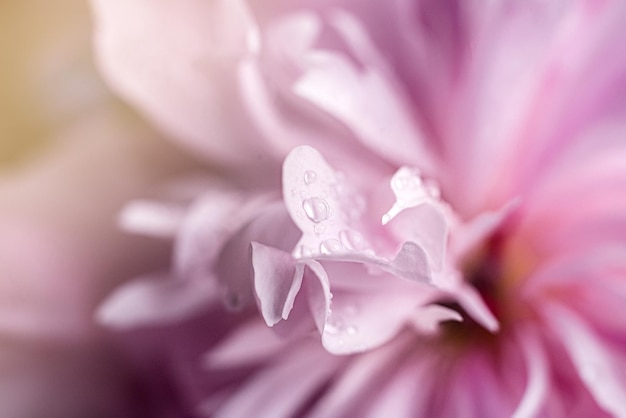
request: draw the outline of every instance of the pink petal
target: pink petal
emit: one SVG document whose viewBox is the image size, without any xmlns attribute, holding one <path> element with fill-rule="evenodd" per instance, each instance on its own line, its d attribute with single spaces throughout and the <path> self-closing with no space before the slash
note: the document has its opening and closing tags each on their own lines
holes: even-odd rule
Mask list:
<svg viewBox="0 0 626 418">
<path fill-rule="evenodd" d="M 546 355 L 540 346 L 536 335 L 522 331 L 519 334 L 520 343 L 526 364 L 527 368 L 527 378 L 526 389 L 523 396 L 514 413 L 511 418 L 532 418 L 538 416 L 542 410 L 547 397 L 549 381 L 548 373 L 549 371 Z"/>
<path fill-rule="evenodd" d="M 188 210 L 185 217 L 178 228 L 174 251 L 174 270 L 179 277 L 205 277 L 209 275 L 208 267 L 214 265 L 219 254 L 226 242 L 241 228 L 250 221 L 272 198 L 259 192 L 248 192 L 224 187 L 220 185 L 212 185 L 210 189 L 200 191 L 201 195 L 196 199 Z"/>
<path fill-rule="evenodd" d="M 122 229 L 131 233 L 138 234 L 160 238 L 173 238 L 178 230 L 183 219 L 184 209 L 181 205 L 168 204 L 143 200 L 135 200 L 125 206 L 118 217 L 118 221 Z"/>
<path fill-rule="evenodd" d="M 165 275 L 160 277 L 149 277 L 136 279 L 118 288 L 104 303 L 99 309 L 97 315 L 99 322 L 108 326 L 118 328 L 131 328 L 140 326 L 175 323 L 197 315 L 208 309 L 216 302 L 217 290 L 214 283 L 207 281 L 197 281 L 175 280 Z"/>
<path fill-rule="evenodd" d="M 417 315 L 421 306 L 431 301 L 438 295 L 437 291 L 427 286 L 407 281 L 384 273 L 370 274 L 364 265 L 356 263 L 334 262 L 324 261 L 323 266 L 331 285 L 332 297 L 329 301 L 330 305 L 330 313 L 327 317 L 322 332 L 322 343 L 327 350 L 335 354 L 347 354 L 369 350 L 378 347 L 392 339 L 406 326 L 410 319 Z M 427 323 L 432 318 L 425 318 Z"/>
<path fill-rule="evenodd" d="M 544 315 L 552 330 L 562 341 L 564 346 L 576 368 L 580 377 L 594 398 L 603 409 L 619 417 L 626 416 L 623 406 L 623 401 L 626 397 L 626 368 L 621 353 L 615 350 L 611 342 L 605 340 L 599 335 L 575 313 L 564 307 L 553 304 L 544 306 Z"/>
<path fill-rule="evenodd" d="M 207 368 L 227 368 L 238 367 L 264 361 L 275 355 L 287 344 L 287 340 L 282 339 L 273 332 L 262 322 L 257 320 L 253 320 L 239 326 L 215 347 L 206 353 L 203 360 Z M 253 346 L 254 350 L 249 349 Z"/>
<path fill-rule="evenodd" d="M 422 133 L 409 111 L 409 106 L 390 70 L 376 51 L 371 40 L 358 20 L 346 12 L 335 12 L 331 18 L 331 23 L 352 49 L 357 57 L 364 59 L 361 63 L 365 68 L 361 70 L 341 55 L 327 50 L 313 50 L 309 53 L 306 72 L 297 82 L 294 88 L 297 94 L 313 103 L 347 125 L 352 131 L 366 146 L 395 163 L 404 164 L 410 163 L 419 165 L 425 170 L 433 171 L 432 155 L 422 139 Z M 393 138 L 392 142 L 382 140 L 389 137 Z"/>
<path fill-rule="evenodd" d="M 268 365 L 241 386 L 214 415 L 214 418 L 249 417 L 268 418 L 290 418 L 315 395 L 316 390 L 322 386 L 334 373 L 338 365 L 342 362 L 341 358 L 331 356 L 314 345 L 300 345 L 281 357 L 280 360 Z"/>
<path fill-rule="evenodd" d="M 385 242 L 384 237 L 368 237 L 368 228 L 364 226 L 365 220 L 361 219 L 364 203 L 359 195 L 353 196 L 346 190 L 348 186 L 339 182 L 337 174 L 317 151 L 311 147 L 303 146 L 295 149 L 289 154 L 284 163 L 283 182 L 285 204 L 292 218 L 304 234 L 293 251 L 296 258 L 311 257 L 341 261 L 353 261 L 373 264 L 404 277 L 418 281 L 428 281 L 430 276 L 429 268 L 424 251 L 414 243 L 404 242 L 392 261 L 372 254 L 370 241 L 379 241 L 378 246 Z M 390 246 L 395 251 L 395 244 Z M 428 245 L 430 241 L 422 240 Z"/>
<path fill-rule="evenodd" d="M 423 335 L 436 334 L 439 330 L 439 325 L 445 321 L 455 321 L 462 322 L 463 318 L 461 314 L 455 310 L 449 309 L 439 305 L 427 305 L 418 308 L 410 319 L 410 323 L 418 333 Z"/>
<path fill-rule="evenodd" d="M 237 88 L 233 70 L 237 59 L 258 49 L 258 29 L 245 2 L 238 0 L 205 1 L 201 0 L 166 1 L 136 1 L 130 5 L 123 1 L 96 0 L 92 2 L 96 23 L 96 49 L 99 67 L 113 88 L 144 112 L 163 130 L 195 151 L 217 163 L 251 161 L 256 160 L 255 136 L 246 120 L 236 117 L 244 111 L 236 95 Z"/>
<path fill-rule="evenodd" d="M 293 248 L 298 238 L 298 232 L 281 203 L 276 202 L 261 208 L 253 219 L 227 240 L 220 250 L 219 254 L 213 267 L 213 272 L 223 290 L 227 307 L 237 310 L 241 309 L 254 301 L 254 286 L 252 272 L 251 248 L 250 243 L 256 241 L 265 245 L 272 246 L 284 251 Z"/>
<path fill-rule="evenodd" d="M 363 403 L 377 394 L 380 390 L 381 383 L 390 371 L 400 362 L 399 358 L 410 346 L 414 341 L 410 338 L 404 338 L 365 355 L 354 357 L 352 360 L 332 384 L 327 392 L 313 408 L 310 414 L 311 418 L 323 418 L 331 416 L 347 416 L 352 415 L 365 409 Z M 421 382 L 414 376 L 413 382 Z"/>
<path fill-rule="evenodd" d="M 253 242 L 252 244 L 253 254 L 254 281 L 256 293 L 261 305 L 261 313 L 268 326 L 273 326 L 282 319 L 287 319 L 292 309 L 297 294 L 300 290 L 304 273 L 304 265 L 295 261 L 288 253 Z"/>
</svg>

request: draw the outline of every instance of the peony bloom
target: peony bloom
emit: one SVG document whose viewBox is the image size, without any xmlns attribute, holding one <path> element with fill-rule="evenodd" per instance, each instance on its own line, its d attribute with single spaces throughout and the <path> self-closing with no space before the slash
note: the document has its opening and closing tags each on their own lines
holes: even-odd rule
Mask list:
<svg viewBox="0 0 626 418">
<path fill-rule="evenodd" d="M 93 2 L 98 25 L 97 42 L 101 67 L 111 84 L 166 132 L 222 168 L 222 176 L 177 182 L 160 202 L 134 201 L 120 215 L 125 229 L 175 240 L 171 270 L 136 280 L 115 292 L 98 313 L 101 320 L 130 334 L 138 327 L 150 327 L 167 345 L 137 343 L 140 350 L 168 356 L 167 376 L 190 413 L 218 417 L 385 417 L 624 416 L 622 402 L 626 397 L 624 321 L 626 226 L 622 188 L 626 186 L 625 52 L 620 46 L 626 26 L 626 5 L 615 1 L 360 1 L 282 2 L 194 0 L 128 3 L 105 0 Z"/>
</svg>

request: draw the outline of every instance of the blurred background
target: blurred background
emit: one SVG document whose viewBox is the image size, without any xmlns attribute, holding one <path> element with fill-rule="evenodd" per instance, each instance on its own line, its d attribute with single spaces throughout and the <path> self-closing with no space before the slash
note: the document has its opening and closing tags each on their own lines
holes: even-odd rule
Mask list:
<svg viewBox="0 0 626 418">
<path fill-rule="evenodd" d="M 91 25 L 88 6 L 85 1 L 67 0 L 46 1 L 40 0 L 3 0 L 0 4 L 0 60 L 2 64 L 0 79 L 0 162 L 5 165 L 16 163 L 43 145 L 50 136 L 112 98 L 97 75 L 91 59 L 90 42 Z"/>
<path fill-rule="evenodd" d="M 176 416 L 149 412 L 142 379 L 127 362 L 110 334 L 95 323 L 93 314 L 97 307 L 115 287 L 134 276 L 166 267 L 169 262 L 170 244 L 122 233 L 117 227 L 116 216 L 122 206 L 133 198 L 150 196 L 164 180 L 184 171 L 193 163 L 154 132 L 109 92 L 98 75 L 92 60 L 90 11 L 86 0 L 0 0 L 0 416 L 15 418 L 56 418 Z"/>
</svg>

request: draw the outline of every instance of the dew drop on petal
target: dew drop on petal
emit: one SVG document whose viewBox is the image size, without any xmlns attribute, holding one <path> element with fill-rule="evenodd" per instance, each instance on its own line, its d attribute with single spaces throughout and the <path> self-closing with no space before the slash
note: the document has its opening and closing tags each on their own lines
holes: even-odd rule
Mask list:
<svg viewBox="0 0 626 418">
<path fill-rule="evenodd" d="M 429 195 L 434 198 L 439 198 L 441 197 L 441 193 L 437 183 L 436 183 L 432 181 L 426 181 L 425 184 L 426 189 Z"/>
<path fill-rule="evenodd" d="M 314 183 L 316 181 L 317 177 L 317 175 L 315 171 L 314 171 L 309 170 L 304 173 L 304 180 L 305 184 L 309 185 Z"/>
<path fill-rule="evenodd" d="M 325 331 L 329 334 L 331 335 L 335 335 L 339 334 L 340 330 L 340 327 L 330 322 L 328 322 L 325 327 Z"/>
<path fill-rule="evenodd" d="M 325 220 L 329 217 L 330 213 L 330 208 L 327 202 L 323 199 L 319 197 L 313 197 L 307 199 L 303 201 L 302 205 L 306 215 L 312 221 L 318 223 Z"/>
<path fill-rule="evenodd" d="M 314 227 L 314 231 L 317 236 L 318 234 L 318 236 L 322 234 L 326 231 L 326 227 L 324 224 L 320 223 L 321 224 L 316 224 Z"/>
<path fill-rule="evenodd" d="M 392 179 L 391 185 L 393 189 L 399 192 L 406 191 L 414 191 L 420 189 L 422 186 L 422 181 L 417 170 L 413 169 L 408 169 L 402 168 L 398 172 Z"/>
<path fill-rule="evenodd" d="M 356 326 L 352 325 L 346 328 L 346 333 L 349 335 L 356 335 L 358 332 L 358 330 Z"/>
<path fill-rule="evenodd" d="M 336 239 L 328 239 L 324 241 L 323 241 L 320 246 L 320 252 L 323 254 L 327 255 L 334 254 L 340 252 L 344 250 L 344 247 L 340 241 Z"/>
</svg>

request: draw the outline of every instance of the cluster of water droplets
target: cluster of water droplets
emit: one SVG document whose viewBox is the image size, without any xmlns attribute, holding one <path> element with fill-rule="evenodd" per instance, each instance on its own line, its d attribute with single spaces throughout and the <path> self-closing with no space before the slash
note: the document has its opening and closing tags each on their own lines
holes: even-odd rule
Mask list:
<svg viewBox="0 0 626 418">
<path fill-rule="evenodd" d="M 365 210 L 366 205 L 364 197 L 349 193 L 349 189 L 344 185 L 345 179 L 341 173 L 336 173 L 337 181 L 330 190 L 323 195 L 316 195 L 310 196 L 306 190 L 293 190 L 292 193 L 302 198 L 302 208 L 303 214 L 312 224 L 313 232 L 316 237 L 323 238 L 327 235 L 326 239 L 322 240 L 318 248 L 311 248 L 305 245 L 300 245 L 295 252 L 296 257 L 312 257 L 316 255 L 329 255 L 353 251 L 361 251 L 366 250 L 366 243 L 364 237 L 357 231 L 347 227 L 337 231 L 336 225 L 344 225 L 347 218 L 352 221 L 360 218 Z M 318 180 L 318 174 L 312 170 L 306 170 L 303 176 L 304 187 L 314 185 Z M 347 213 L 332 207 L 329 201 L 336 201 L 349 199 L 347 206 Z"/>
<path fill-rule="evenodd" d="M 440 197 L 440 190 L 438 186 L 434 181 L 422 179 L 420 171 L 416 168 L 402 167 L 393 176 L 391 182 L 391 187 L 396 199 L 396 201 L 390 210 L 382 216 L 382 224 L 385 225 L 389 222 L 403 210 L 412 207 L 414 207 L 429 201 L 439 201 Z"/>
<path fill-rule="evenodd" d="M 354 317 L 358 314 L 359 310 L 358 306 L 354 305 L 347 305 L 330 315 L 325 325 L 325 333 L 333 338 L 336 344 L 340 347 L 353 342 L 352 340 L 358 337 L 359 331 L 358 326 L 354 324 Z"/>
</svg>

